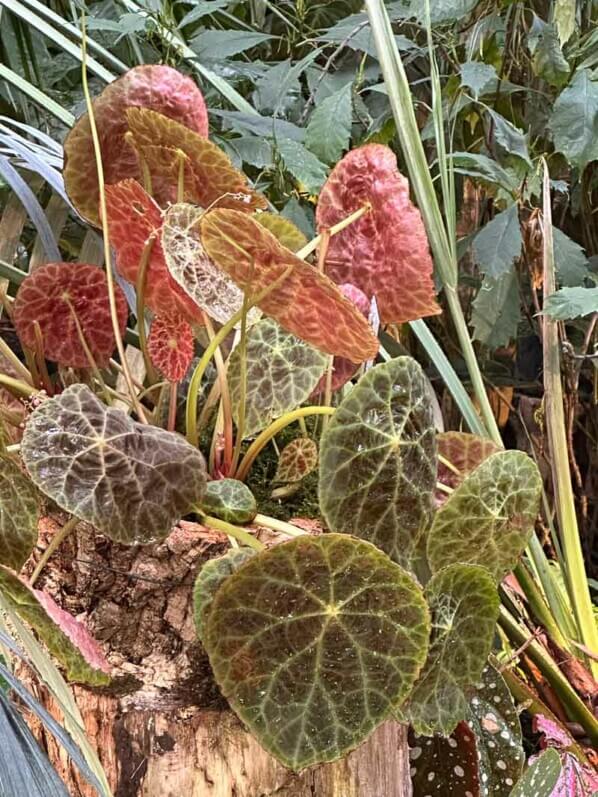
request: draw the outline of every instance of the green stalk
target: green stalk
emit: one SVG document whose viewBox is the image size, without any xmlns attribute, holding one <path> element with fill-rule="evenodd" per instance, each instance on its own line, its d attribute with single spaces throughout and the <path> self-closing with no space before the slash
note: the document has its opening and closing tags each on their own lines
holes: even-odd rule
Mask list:
<svg viewBox="0 0 598 797">
<path fill-rule="evenodd" d="M 0 384 L 7 388 L 10 391 L 26 397 L 32 396 L 38 393 L 38 389 L 22 381 L 4 374 L 0 374 Z"/>
<path fill-rule="evenodd" d="M 580 640 L 587 649 L 594 652 L 598 651 L 598 629 L 594 615 L 586 573 L 578 526 L 569 464 L 560 365 L 560 356 L 558 324 L 545 315 L 543 319 L 544 386 L 545 413 L 556 507 L 564 559 L 564 569 L 569 596 L 580 632 Z M 549 178 L 548 166 L 544 162 L 543 197 L 543 217 L 544 303 L 556 288 Z M 598 679 L 598 661 L 592 658 L 589 662 L 594 677 Z"/>
<path fill-rule="evenodd" d="M 247 344 L 247 291 L 244 291 L 243 298 L 240 338 L 238 345 L 240 358 L 240 379 L 239 394 L 238 413 L 235 444 L 231 466 L 231 476 L 234 476 L 239 462 L 245 426 L 247 395 L 247 362 L 246 358 Z"/>
<path fill-rule="evenodd" d="M 532 575 L 523 561 L 515 567 L 514 573 L 525 595 L 529 605 L 531 613 L 535 620 L 543 626 L 552 640 L 562 649 L 571 652 L 570 646 L 568 641 L 564 636 L 546 602 Z"/>
<path fill-rule="evenodd" d="M 265 527 L 291 537 L 302 536 L 306 534 L 304 530 L 287 522 L 261 514 L 257 514 L 253 521 L 256 525 Z"/>
<path fill-rule="evenodd" d="M 71 517 L 53 536 L 35 568 L 30 579 L 30 586 L 33 587 L 46 564 L 54 553 L 66 538 L 77 526 L 81 521 L 75 517 Z"/>
<path fill-rule="evenodd" d="M 265 545 L 258 540 L 244 529 L 217 518 L 206 515 L 198 509 L 197 511 L 200 516 L 202 521 L 205 525 L 217 530 L 223 532 L 237 540 L 244 545 L 251 547 L 259 552 L 265 550 Z"/>
</svg>

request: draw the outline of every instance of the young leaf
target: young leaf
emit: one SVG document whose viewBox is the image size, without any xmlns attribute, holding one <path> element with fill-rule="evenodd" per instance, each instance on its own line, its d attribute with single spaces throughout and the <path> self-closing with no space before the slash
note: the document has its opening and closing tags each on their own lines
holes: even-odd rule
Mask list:
<svg viewBox="0 0 598 797">
<path fill-rule="evenodd" d="M 556 750 L 548 749 L 537 758 L 528 768 L 511 793 L 509 797 L 552 797 L 555 788 L 561 775 L 562 765 L 560 757 Z"/>
<path fill-rule="evenodd" d="M 371 544 L 339 534 L 326 534 L 319 537 L 302 536 L 276 546 L 253 557 L 219 587 L 207 620 L 206 645 L 215 677 L 230 704 L 265 749 L 293 770 L 339 758 L 362 742 L 408 694 L 425 659 L 430 622 L 422 591 L 416 581 Z"/>
<path fill-rule="evenodd" d="M 242 482 L 235 479 L 221 479 L 208 482 L 201 504 L 201 508 L 206 514 L 214 516 L 233 524 L 243 524 L 250 523 L 255 517 L 257 513 L 257 506 L 255 498 L 247 486 Z"/>
<path fill-rule="evenodd" d="M 98 131 L 106 181 L 108 185 L 129 178 L 141 179 L 140 169 L 136 152 L 124 141 L 128 126 L 126 115 L 127 108 L 136 107 L 151 108 L 179 121 L 186 127 L 204 137 L 208 135 L 207 111 L 201 92 L 190 78 L 165 65 L 142 65 L 131 69 L 120 78 L 107 86 L 99 97 L 93 101 L 94 115 Z M 79 118 L 67 137 L 64 146 L 65 156 L 64 173 L 65 187 L 75 208 L 89 222 L 99 227 L 99 192 L 89 117 L 86 113 Z"/>
<path fill-rule="evenodd" d="M 412 729 L 409 733 L 410 756 L 410 766 L 413 789 L 413 797 L 481 797 L 475 735 L 465 722 L 460 722 L 450 737 L 446 738 L 440 735 L 429 737 L 417 735 Z"/>
<path fill-rule="evenodd" d="M 30 589 L 17 575 L 0 564 L 0 590 L 15 612 L 33 628 L 49 650 L 65 667 L 68 679 L 97 686 L 109 683 L 109 666 L 97 644 L 82 625 L 67 613 L 60 609 L 50 597 L 38 591 Z"/>
<path fill-rule="evenodd" d="M 44 357 L 65 366 L 83 368 L 91 366 L 81 339 L 81 334 L 98 364 L 104 367 L 116 346 L 111 316 L 106 275 L 100 267 L 85 264 L 60 262 L 42 265 L 26 277 L 20 285 L 13 309 L 13 320 L 18 334 L 23 344 L 34 351 L 37 347 L 35 327 L 37 322 L 42 337 Z M 116 305 L 121 334 L 125 331 L 128 310 L 125 295 L 119 287 L 115 286 Z"/>
<path fill-rule="evenodd" d="M 298 141 L 288 138 L 276 138 L 276 147 L 282 159 L 285 168 L 295 179 L 299 183 L 299 187 L 310 194 L 318 194 L 328 175 L 328 167 Z"/>
<path fill-rule="evenodd" d="M 369 298 L 376 296 L 381 319 L 385 323 L 400 323 L 439 313 L 440 309 L 436 301 L 432 276 L 433 266 L 425 230 L 419 211 L 410 201 L 408 181 L 398 172 L 395 155 L 387 146 L 370 144 L 352 150 L 337 164 L 323 188 L 318 201 L 316 217 L 319 230 L 329 228 L 359 208 L 369 203 L 371 209 L 364 216 L 330 239 L 326 260 L 326 271 L 336 283 L 351 283 L 363 291 Z"/>
<path fill-rule="evenodd" d="M 318 463 L 318 449 L 316 443 L 310 438 L 301 437 L 291 441 L 282 451 L 278 461 L 276 473 L 273 481 L 276 483 L 291 484 L 299 482 L 315 469 Z"/>
<path fill-rule="evenodd" d="M 270 212 L 263 212 L 256 215 L 255 219 L 275 236 L 281 245 L 293 252 L 299 251 L 307 242 L 307 238 L 292 221 L 279 214 Z"/>
<path fill-rule="evenodd" d="M 486 276 L 474 301 L 471 321 L 474 328 L 474 339 L 478 340 L 493 349 L 506 345 L 516 336 L 520 317 L 520 303 L 518 282 L 516 270 L 512 270 L 496 279 Z"/>
<path fill-rule="evenodd" d="M 39 498 L 37 490 L 32 483 L 12 460 L 6 457 L 0 457 L 0 562 L 18 572 L 33 551 L 38 538 Z"/>
<path fill-rule="evenodd" d="M 319 490 L 321 512 L 330 530 L 354 534 L 370 541 L 408 569 L 418 557 L 426 528 L 430 522 L 437 467 L 433 411 L 426 380 L 420 366 L 411 357 L 399 357 L 370 369 L 343 400 L 321 438 L 320 451 Z"/>
<path fill-rule="evenodd" d="M 153 365 L 171 382 L 178 382 L 183 379 L 189 368 L 194 354 L 194 337 L 192 328 L 185 320 L 179 317 L 169 317 L 157 316 L 152 322 L 147 343 L 148 353 Z"/>
<path fill-rule="evenodd" d="M 598 158 L 598 137 L 597 133 L 598 117 L 598 81 L 594 79 L 589 69 L 581 69 L 575 74 L 568 87 L 563 90 L 555 101 L 549 125 L 552 131 L 556 150 L 563 153 L 571 163 L 582 171 L 589 162 Z"/>
<path fill-rule="evenodd" d="M 259 308 L 290 332 L 324 352 L 340 355 L 358 364 L 377 355 L 379 344 L 368 323 L 350 301 L 343 296 L 333 282 L 282 246 L 272 234 L 246 214 L 226 209 L 218 209 L 205 214 L 201 223 L 202 240 L 208 256 L 253 298 L 269 288 L 269 292 L 259 303 Z"/>
<path fill-rule="evenodd" d="M 193 595 L 195 628 L 199 639 L 204 643 L 205 628 L 215 594 L 223 582 L 242 565 L 256 554 L 255 550 L 248 547 L 230 548 L 223 556 L 210 559 L 203 564 L 196 578 Z"/>
<path fill-rule="evenodd" d="M 591 288 L 579 287 L 570 287 L 558 290 L 548 296 L 544 304 L 544 313 L 552 319 L 557 321 L 567 320 L 582 316 L 586 316 L 598 311 L 598 287 Z"/>
<path fill-rule="evenodd" d="M 473 256 L 481 271 L 493 279 L 498 278 L 512 270 L 513 262 L 521 253 L 522 241 L 517 205 L 514 204 L 506 210 L 500 213 L 477 233 L 473 241 Z"/>
<path fill-rule="evenodd" d="M 432 635 L 427 661 L 406 704 L 399 709 L 400 715 L 409 719 L 416 733 L 430 735 L 434 733 L 450 734 L 460 722 L 466 719 L 468 714 L 467 689 L 479 679 L 491 648 L 499 607 L 498 592 L 491 574 L 484 568 L 475 565 L 455 564 L 437 572 L 426 586 L 425 595 L 432 614 Z"/>
<path fill-rule="evenodd" d="M 492 454 L 502 450 L 490 440 L 473 434 L 451 431 L 444 433 L 438 433 L 437 438 L 439 460 L 437 482 L 454 489 L 460 484 L 466 476 Z M 438 505 L 445 502 L 447 498 L 447 493 L 437 489 L 435 498 Z M 442 458 L 448 461 L 458 472 L 443 463 Z"/>
<path fill-rule="evenodd" d="M 453 563 L 479 564 L 489 569 L 497 580 L 515 566 L 531 535 L 539 506 L 542 483 L 537 466 L 527 454 L 512 450 L 493 454 L 472 471 L 436 513 L 427 540 L 428 559 L 434 573 Z"/>
<path fill-rule="evenodd" d="M 135 422 L 123 411 L 106 407 L 84 384 L 74 384 L 59 395 L 42 403 L 29 418 L 22 440 L 21 454 L 34 483 L 63 509 L 92 524 L 113 540 L 127 544 L 146 544 L 164 539 L 178 520 L 202 499 L 206 480 L 204 460 L 201 454 L 178 434 Z"/>
<path fill-rule="evenodd" d="M 116 252 L 116 266 L 123 279 L 136 285 L 140 265 L 146 244 L 149 240 L 153 241 L 146 273 L 145 304 L 158 315 L 171 316 L 180 316 L 190 323 L 203 322 L 202 311 L 172 277 L 167 267 L 160 238 L 162 215 L 160 208 L 136 181 L 128 180 L 106 187 L 107 216 L 110 240 Z"/>
<path fill-rule="evenodd" d="M 246 395 L 244 435 L 250 437 L 269 425 L 271 421 L 298 407 L 309 397 L 328 364 L 328 357 L 285 330 L 271 318 L 263 318 L 248 331 L 244 361 L 246 369 Z M 237 424 L 242 388 L 241 352 L 238 346 L 231 354 L 228 371 L 228 380 L 234 417 Z"/>
<path fill-rule="evenodd" d="M 305 146 L 322 161 L 326 163 L 336 163 L 349 146 L 351 135 L 352 113 L 352 83 L 349 83 L 323 100 L 315 109 L 312 114 L 306 132 Z"/>
</svg>

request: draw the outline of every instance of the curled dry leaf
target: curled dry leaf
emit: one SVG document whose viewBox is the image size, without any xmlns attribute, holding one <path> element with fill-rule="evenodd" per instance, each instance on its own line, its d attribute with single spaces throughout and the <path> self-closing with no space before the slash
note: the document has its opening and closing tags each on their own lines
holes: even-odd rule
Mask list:
<svg viewBox="0 0 598 797">
<path fill-rule="evenodd" d="M 128 124 L 126 113 L 128 108 L 150 108 L 178 121 L 197 135 L 207 137 L 208 133 L 207 111 L 202 94 L 193 81 L 172 68 L 164 65 L 142 65 L 134 68 L 106 87 L 93 103 L 94 115 L 99 136 L 105 180 L 107 186 L 128 178 L 140 178 L 140 168 L 137 153 L 125 140 Z M 92 224 L 99 225 L 99 191 L 89 116 L 86 112 L 77 121 L 65 140 L 64 180 L 68 195 L 81 216 Z"/>
<path fill-rule="evenodd" d="M 358 287 L 370 298 L 376 296 L 382 323 L 400 323 L 440 313 L 440 308 L 436 301 L 433 279 L 433 264 L 421 215 L 410 199 L 408 181 L 398 172 L 395 154 L 387 147 L 379 144 L 368 144 L 351 151 L 337 164 L 320 193 L 315 217 L 320 231 L 328 229 L 367 203 L 371 208 L 364 216 L 330 239 L 325 264 L 327 273 L 336 283 L 350 283 Z"/>
<path fill-rule="evenodd" d="M 159 207 L 136 180 L 127 180 L 106 187 L 107 217 L 110 241 L 116 252 L 116 265 L 121 277 L 135 285 L 146 243 L 153 238 L 146 275 L 145 304 L 158 315 L 180 316 L 190 323 L 202 323 L 202 311 L 177 283 L 168 271 L 161 242 L 162 213 Z"/>
<path fill-rule="evenodd" d="M 326 353 L 343 356 L 356 363 L 375 357 L 379 344 L 368 323 L 350 301 L 344 297 L 333 282 L 281 245 L 275 237 L 254 219 L 241 212 L 227 209 L 217 209 L 203 215 L 201 226 L 203 244 L 209 256 L 252 298 L 269 288 L 269 293 L 258 303 L 261 310 L 275 319 L 284 328 Z"/>
<path fill-rule="evenodd" d="M 13 309 L 13 322 L 23 344 L 32 350 L 36 348 L 35 323 L 39 324 L 45 357 L 62 365 L 76 367 L 90 367 L 90 362 L 81 339 L 81 334 L 99 366 L 105 365 L 112 354 L 116 345 L 111 317 L 106 273 L 97 266 L 78 263 L 59 262 L 42 265 L 24 279 L 17 294 Z M 124 332 L 128 313 L 127 302 L 121 289 L 115 285 L 115 296 L 120 330 Z"/>
<path fill-rule="evenodd" d="M 453 489 L 457 487 L 467 475 L 491 455 L 501 450 L 495 443 L 488 439 L 472 434 L 453 431 L 438 434 L 437 439 L 439 459 L 438 472 L 438 482 Z M 448 496 L 446 492 L 436 489 L 435 498 L 437 505 L 444 503 Z M 440 457 L 450 462 L 454 469 L 444 464 Z M 455 469 L 460 473 L 455 473 Z"/>
<path fill-rule="evenodd" d="M 179 317 L 169 317 L 159 316 L 153 319 L 147 343 L 149 356 L 154 366 L 171 382 L 179 382 L 186 374 L 192 361 L 194 353 L 194 337 L 192 328 L 185 320 Z"/>
</svg>

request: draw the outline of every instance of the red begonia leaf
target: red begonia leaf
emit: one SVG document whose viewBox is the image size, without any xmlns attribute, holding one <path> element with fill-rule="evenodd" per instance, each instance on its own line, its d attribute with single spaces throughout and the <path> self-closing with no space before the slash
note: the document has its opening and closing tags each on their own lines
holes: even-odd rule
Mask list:
<svg viewBox="0 0 598 797">
<path fill-rule="evenodd" d="M 165 65 L 143 65 L 134 68 L 106 87 L 93 103 L 95 119 L 99 138 L 106 184 L 112 184 L 128 178 L 140 178 L 140 168 L 137 153 L 125 140 L 128 124 L 126 114 L 128 108 L 139 107 L 150 108 L 178 121 L 200 136 L 208 137 L 207 111 L 201 92 L 190 78 Z M 65 157 L 64 174 L 65 186 L 71 200 L 81 216 L 93 224 L 99 225 L 99 192 L 89 117 L 86 112 L 77 121 L 64 142 Z"/>
<path fill-rule="evenodd" d="M 178 382 L 185 376 L 193 359 L 194 351 L 194 339 L 192 327 L 183 319 L 179 317 L 166 317 L 160 316 L 153 319 L 148 340 L 148 353 L 153 364 L 170 382 Z"/>
<path fill-rule="evenodd" d="M 376 296 L 382 323 L 400 323 L 440 313 L 436 300 L 433 279 L 433 266 L 425 230 L 419 211 L 410 201 L 408 181 L 398 172 L 395 154 L 388 147 L 377 144 L 369 144 L 350 151 L 335 167 L 323 188 L 318 201 L 316 217 L 319 230 L 328 229 L 367 203 L 371 206 L 369 212 L 330 239 L 325 263 L 327 274 L 337 283 L 350 283 L 358 287 L 369 297 Z"/>
<path fill-rule="evenodd" d="M 453 489 L 459 486 L 466 476 L 492 454 L 497 452 L 501 449 L 490 440 L 473 434 L 451 431 L 437 435 L 438 451 L 439 456 L 451 463 L 459 473 L 455 472 L 440 459 L 438 465 L 438 472 L 437 481 L 442 484 Z M 445 502 L 448 497 L 447 493 L 437 488 L 435 495 L 437 506 Z"/>
<path fill-rule="evenodd" d="M 105 273 L 100 267 L 88 264 L 59 262 L 42 265 L 25 278 L 20 287 L 13 308 L 13 321 L 22 343 L 33 350 L 36 346 L 35 321 L 39 324 L 45 357 L 64 366 L 83 367 L 91 366 L 77 327 L 78 320 L 84 339 L 99 366 L 105 365 L 114 351 L 115 341 L 110 311 L 108 288 Z M 121 289 L 115 285 L 116 304 L 120 329 L 124 332 L 128 313 L 126 299 Z"/>
<path fill-rule="evenodd" d="M 162 223 L 162 211 L 136 180 L 126 180 L 106 188 L 107 218 L 110 240 L 116 252 L 116 266 L 122 277 L 135 285 L 145 244 L 152 235 L 154 239 L 146 274 L 145 304 L 157 315 L 180 316 L 191 323 L 202 323 L 202 311 L 177 283 L 169 273 L 165 260 L 160 238 Z"/>
<path fill-rule="evenodd" d="M 127 113 L 128 122 L 138 153 L 146 161 L 152 180 L 152 189 L 159 204 L 176 201 L 180 152 L 185 156 L 185 199 L 206 208 L 217 202 L 219 207 L 235 208 L 248 212 L 268 206 L 265 198 L 249 187 L 246 176 L 234 167 L 227 155 L 216 145 L 192 130 L 167 116 L 149 109 L 137 107 L 129 109 Z"/>
<path fill-rule="evenodd" d="M 272 234 L 247 214 L 227 209 L 217 209 L 205 214 L 201 223 L 202 240 L 208 255 L 244 290 L 254 297 L 269 288 L 269 292 L 258 304 L 262 311 L 276 320 L 284 328 L 324 352 L 345 357 L 356 363 L 373 358 L 378 350 L 378 341 L 367 321 L 350 301 L 344 297 L 335 284 L 312 266 L 299 259 L 289 250 L 282 246 Z"/>
</svg>

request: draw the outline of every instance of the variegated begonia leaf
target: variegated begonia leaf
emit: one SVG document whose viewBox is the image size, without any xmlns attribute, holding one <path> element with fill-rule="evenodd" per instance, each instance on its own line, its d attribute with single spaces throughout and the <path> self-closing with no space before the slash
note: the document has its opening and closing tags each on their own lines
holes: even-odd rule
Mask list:
<svg viewBox="0 0 598 797">
<path fill-rule="evenodd" d="M 492 454 L 501 450 L 494 442 L 489 439 L 472 434 L 454 431 L 437 434 L 437 439 L 439 460 L 437 481 L 454 490 L 468 474 Z M 436 504 L 443 504 L 447 498 L 447 493 L 441 490 L 436 490 Z M 443 459 L 448 461 L 458 472 L 444 463 Z"/>
<path fill-rule="evenodd" d="M 489 569 L 497 580 L 515 566 L 532 533 L 539 506 L 542 483 L 537 466 L 527 454 L 519 451 L 501 451 L 492 455 L 468 475 L 436 512 L 427 540 L 428 560 L 434 572 L 449 564 L 461 562 L 481 565 Z"/>
<path fill-rule="evenodd" d="M 413 790 L 413 797 L 481 797 L 476 740 L 473 732 L 465 722 L 460 722 L 449 738 L 437 734 L 431 737 L 417 735 L 411 728 L 409 732 L 410 760 L 410 768 Z"/>
<path fill-rule="evenodd" d="M 250 523 L 255 517 L 257 513 L 257 505 L 256 500 L 249 488 L 240 480 L 228 478 L 208 482 L 201 504 L 201 508 L 205 513 L 234 524 L 243 524 Z"/>
<path fill-rule="evenodd" d="M 98 645 L 89 634 L 83 625 L 66 612 L 58 607 L 51 597 L 39 591 L 32 589 L 13 572 L 0 564 L 0 592 L 17 614 L 33 628 L 52 654 L 65 666 L 68 679 L 96 686 L 110 683 L 109 666 Z"/>
<path fill-rule="evenodd" d="M 307 237 L 290 220 L 279 214 L 271 212 L 263 212 L 256 215 L 255 218 L 259 223 L 271 232 L 284 247 L 294 252 L 298 251 L 308 243 Z"/>
<path fill-rule="evenodd" d="M 300 406 L 310 395 L 328 364 L 328 358 L 324 354 L 285 330 L 271 318 L 263 318 L 247 331 L 246 350 L 244 357 L 239 346 L 234 350 L 229 360 L 228 380 L 234 420 L 238 424 L 240 403 L 242 392 L 242 357 L 246 368 L 245 411 L 244 436 L 249 437 L 264 429 L 271 421 Z"/>
<path fill-rule="evenodd" d="M 90 362 L 81 339 L 83 337 L 98 365 L 105 367 L 116 346 L 110 310 L 108 287 L 105 272 L 97 266 L 80 263 L 61 262 L 44 264 L 27 276 L 20 285 L 13 308 L 13 323 L 24 346 L 36 350 L 35 323 L 39 325 L 43 347 L 43 355 L 48 359 L 65 366 L 80 367 L 90 367 Z M 115 284 L 116 307 L 121 334 L 124 333 L 128 312 L 126 299 L 121 289 Z"/>
<path fill-rule="evenodd" d="M 38 539 L 39 497 L 37 489 L 16 464 L 9 457 L 0 456 L 0 562 L 18 572 L 32 552 Z"/>
<path fill-rule="evenodd" d="M 243 291 L 208 257 L 201 240 L 200 222 L 204 212 L 201 208 L 187 203 L 178 203 L 171 206 L 164 214 L 161 243 L 167 267 L 172 277 L 196 305 L 219 323 L 225 323 L 243 306 Z M 248 323 L 254 323 L 260 312 L 253 309 L 248 312 Z"/>
<path fill-rule="evenodd" d="M 300 536 L 254 556 L 220 586 L 207 619 L 206 646 L 216 679 L 229 703 L 265 749 L 293 770 L 340 758 L 363 741 L 407 696 L 426 657 L 430 620 L 421 589 L 416 580 L 369 543 L 345 535 L 327 534 L 318 537 Z"/>
<path fill-rule="evenodd" d="M 192 328 L 183 318 L 156 316 L 152 322 L 147 343 L 148 353 L 153 365 L 171 382 L 179 382 L 186 374 L 192 361 L 194 353 L 194 337 Z"/>
<path fill-rule="evenodd" d="M 180 153 L 184 154 L 186 167 L 184 171 L 185 181 L 183 199 L 197 204 L 206 209 L 216 203 L 220 207 L 234 208 L 251 213 L 254 209 L 267 207 L 266 199 L 251 188 L 245 175 L 234 167 L 227 155 L 216 145 L 190 128 L 167 116 L 147 108 L 138 107 L 127 110 L 127 120 L 138 152 L 145 161 L 152 180 L 152 189 L 159 204 L 163 205 L 176 200 Z M 161 153 L 156 153 L 156 148 L 161 148 Z"/>
<path fill-rule="evenodd" d="M 276 473 L 273 481 L 277 483 L 288 484 L 299 482 L 315 469 L 318 463 L 318 449 L 316 444 L 311 438 L 301 437 L 293 440 L 282 450 L 278 461 Z"/>
<path fill-rule="evenodd" d="M 434 733 L 450 734 L 460 722 L 466 719 L 468 712 L 467 690 L 479 679 L 491 649 L 499 607 L 497 587 L 490 573 L 486 569 L 475 565 L 457 564 L 451 565 L 435 574 L 426 586 L 425 594 L 432 616 L 432 636 L 427 660 L 418 680 L 405 705 L 399 708 L 400 717 L 409 720 L 417 733 L 430 735 Z"/>
<path fill-rule="evenodd" d="M 86 385 L 74 384 L 59 395 L 42 403 L 29 418 L 21 444 L 21 454 L 34 483 L 63 509 L 90 523 L 113 540 L 127 544 L 146 544 L 164 539 L 178 520 L 202 500 L 207 475 L 202 454 L 176 433 L 133 421 L 125 412 L 105 406 Z"/>
<path fill-rule="evenodd" d="M 556 750 L 550 748 L 543 752 L 526 770 L 511 792 L 509 797 L 552 797 L 561 777 L 562 769 L 562 763 L 561 758 Z"/>
<path fill-rule="evenodd" d="M 204 214 L 201 223 L 202 241 L 207 252 L 214 262 L 230 276 L 242 290 L 246 290 L 253 299 L 269 288 L 268 293 L 258 303 L 261 310 L 278 321 L 284 328 L 324 352 L 345 357 L 356 363 L 375 357 L 379 347 L 378 341 L 367 321 L 349 300 L 344 297 L 333 282 L 280 244 L 272 234 L 247 214 L 227 209 L 217 209 Z"/>
<path fill-rule="evenodd" d="M 230 549 L 222 556 L 210 559 L 204 563 L 199 572 L 195 581 L 193 597 L 194 605 L 194 618 L 197 635 L 200 641 L 204 641 L 206 619 L 209 614 L 214 596 L 223 582 L 242 565 L 256 554 L 255 549 L 245 546 Z"/>
<path fill-rule="evenodd" d="M 125 140 L 128 124 L 126 113 L 128 108 L 137 107 L 150 108 L 176 120 L 202 138 L 208 136 L 207 110 L 201 92 L 190 78 L 165 65 L 142 65 L 132 69 L 106 87 L 93 103 L 94 115 L 99 137 L 105 180 L 108 185 L 130 178 L 142 178 L 137 153 Z M 81 215 L 92 224 L 99 225 L 99 192 L 89 117 L 86 112 L 77 121 L 65 140 L 64 148 L 65 152 L 64 177 L 66 189 L 73 204 Z"/>
<path fill-rule="evenodd" d="M 410 568 L 421 558 L 425 532 L 431 520 L 433 492 L 436 480 L 436 444 L 432 404 L 427 381 L 418 363 L 406 355 L 370 368 L 344 399 L 329 422 L 320 444 L 319 494 L 321 511 L 330 530 L 351 533 L 371 541 L 403 566 Z"/>
<path fill-rule="evenodd" d="M 536 714 L 533 719 L 532 729 L 535 733 L 540 732 L 543 736 L 541 743 L 542 748 L 550 747 L 557 749 L 561 757 L 562 765 L 562 771 L 551 797 L 586 797 L 595 795 L 598 791 L 598 772 L 588 764 L 582 764 L 573 752 L 576 746 L 575 740 L 564 726 L 555 718 L 539 714 Z"/>
<path fill-rule="evenodd" d="M 145 304 L 158 315 L 171 316 L 180 316 L 192 324 L 202 322 L 202 311 L 172 277 L 167 267 L 161 242 L 162 212 L 156 203 L 135 180 L 128 180 L 106 187 L 107 217 L 110 241 L 116 252 L 116 267 L 124 279 L 136 286 L 140 265 L 146 244 L 151 238 L 153 241 L 146 272 L 145 287 Z"/>
<path fill-rule="evenodd" d="M 369 205 L 369 212 L 329 240 L 325 263 L 326 273 L 337 283 L 350 283 L 358 287 L 371 299 L 375 295 L 382 323 L 401 323 L 442 312 L 436 300 L 433 278 L 433 266 L 424 225 L 419 211 L 410 201 L 408 181 L 397 170 L 396 156 L 389 147 L 379 144 L 367 144 L 349 152 L 333 169 L 319 196 L 316 212 L 316 221 L 320 231 L 328 229 L 365 205 Z"/>
</svg>

